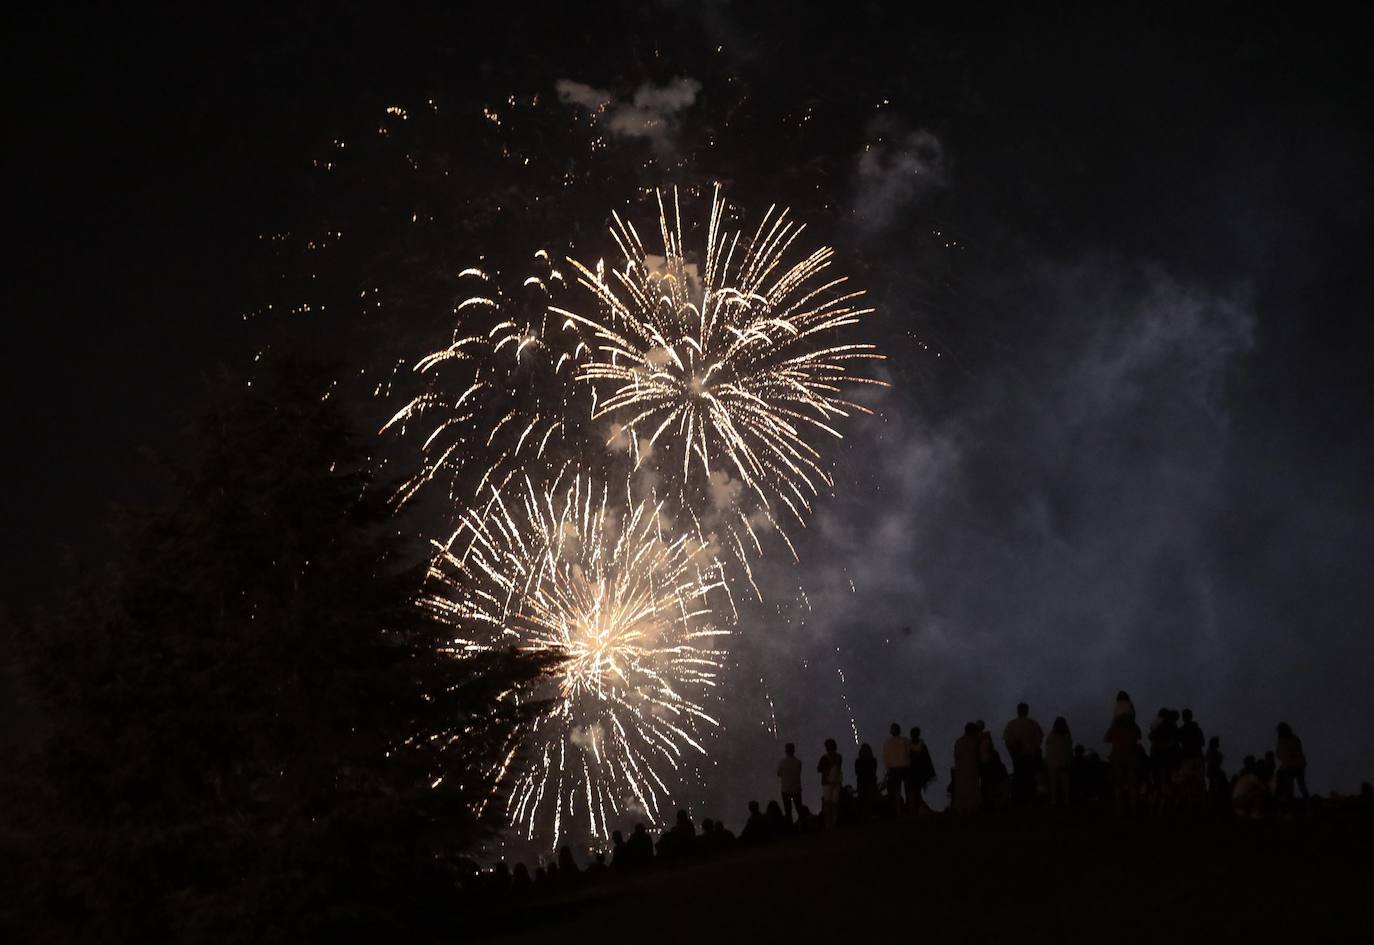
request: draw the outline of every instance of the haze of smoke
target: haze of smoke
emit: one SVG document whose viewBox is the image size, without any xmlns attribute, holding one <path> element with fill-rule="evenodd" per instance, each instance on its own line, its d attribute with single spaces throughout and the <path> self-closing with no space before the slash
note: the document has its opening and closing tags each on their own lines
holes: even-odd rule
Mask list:
<svg viewBox="0 0 1374 945">
<path fill-rule="evenodd" d="M 606 116 L 606 124 L 611 133 L 622 137 L 647 139 L 659 152 L 675 151 L 676 115 L 694 104 L 702 86 L 693 78 L 677 77 L 661 86 L 643 82 L 634 92 L 629 102 L 621 101 L 611 92 L 568 79 L 559 79 L 555 85 L 559 100 Z"/>
<path fill-rule="evenodd" d="M 860 229 L 871 235 L 878 233 L 900 218 L 903 212 L 920 201 L 926 194 L 947 184 L 944 148 L 937 136 L 925 129 L 907 131 L 886 121 L 870 127 L 869 134 L 879 138 L 879 142 L 867 144 L 856 161 L 854 207 L 856 222 Z"/>
<path fill-rule="evenodd" d="M 609 93 L 595 88 L 586 84 L 566 79 L 559 79 L 554 86 L 561 102 L 578 105 L 590 111 L 598 111 L 610 105 L 615 100 Z"/>
<path fill-rule="evenodd" d="M 1248 593 L 1214 563 L 1217 523 L 1229 500 L 1230 413 L 1225 386 L 1251 350 L 1254 318 L 1245 304 L 1186 286 L 1147 266 L 1097 260 L 1071 267 L 1039 266 L 997 295 L 1022 301 L 1005 316 L 1024 338 L 1018 357 L 974 384 L 947 421 L 928 426 L 914 407 L 887 403 L 883 419 L 850 440 L 835 497 L 822 504 L 800 547 L 801 569 L 779 556 L 756 568 L 769 605 L 744 618 L 759 629 L 739 636 L 740 662 L 755 679 L 763 672 L 775 706 L 754 705 L 749 719 L 776 714 L 782 740 L 842 736 L 850 728 L 835 668 L 840 661 L 861 737 L 876 740 L 893 718 L 923 726 L 941 758 L 965 720 L 1003 721 L 1017 698 L 1026 698 L 1050 719 L 1061 712 L 1081 726 L 1077 739 L 1096 748 L 1111 693 L 1121 686 L 1163 704 L 1191 704 L 1218 732 L 1239 733 L 1233 708 L 1211 699 L 1225 673 L 1228 648 L 1218 632 L 1229 602 Z M 737 726 L 745 753 L 775 750 L 762 726 Z M 722 785 L 726 797 L 749 788 Z"/>
</svg>

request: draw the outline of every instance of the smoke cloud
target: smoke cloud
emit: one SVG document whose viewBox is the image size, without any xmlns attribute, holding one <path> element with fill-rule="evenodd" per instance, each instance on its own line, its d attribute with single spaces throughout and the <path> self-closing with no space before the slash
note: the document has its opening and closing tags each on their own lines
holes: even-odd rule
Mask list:
<svg viewBox="0 0 1374 945">
<path fill-rule="evenodd" d="M 599 111 L 610 105 L 614 100 L 610 93 L 603 91 L 582 83 L 566 79 L 561 79 L 556 82 L 556 91 L 560 100 L 565 103 L 575 104 L 591 111 Z"/>
<path fill-rule="evenodd" d="M 1232 412 L 1226 388 L 1252 350 L 1255 318 L 1243 300 L 1184 285 L 1152 266 L 1096 258 L 1075 265 L 1039 264 L 995 290 L 1019 336 L 1020 352 L 971 384 L 945 419 L 924 421 L 920 405 L 887 402 L 882 417 L 848 440 L 834 495 L 821 502 L 814 523 L 797 540 L 800 569 L 780 553 L 754 567 L 768 603 L 741 619 L 750 629 L 736 637 L 740 671 L 758 695 L 753 732 L 732 732 L 725 752 L 774 752 L 773 718 L 781 741 L 849 737 L 852 717 L 861 738 L 877 738 L 892 720 L 921 725 L 941 758 L 964 722 L 980 717 L 999 725 L 1023 697 L 1046 723 L 1061 713 L 1071 719 L 1076 739 L 1097 750 L 1116 688 L 1139 694 L 1142 712 L 1159 704 L 1190 705 L 1215 732 L 1267 738 L 1246 729 L 1233 706 L 1218 701 L 1235 641 L 1234 608 L 1253 594 L 1248 580 L 1218 567 L 1217 541 L 1233 492 Z M 725 798 L 759 792 L 759 783 L 722 785 Z"/>
<path fill-rule="evenodd" d="M 636 89 L 630 101 L 621 101 L 610 92 L 568 79 L 560 79 L 554 84 L 560 101 L 578 106 L 605 118 L 606 126 L 616 136 L 648 140 L 661 154 L 676 150 L 677 115 L 695 103 L 702 85 L 693 78 L 676 77 L 660 87 L 646 82 Z"/>
<path fill-rule="evenodd" d="M 896 222 L 906 210 L 917 204 L 930 192 L 944 187 L 948 183 L 943 145 L 933 133 L 925 129 L 905 130 L 898 125 L 886 121 L 872 125 L 868 132 L 878 140 L 867 145 L 856 161 L 853 206 L 858 226 L 872 236 Z"/>
</svg>

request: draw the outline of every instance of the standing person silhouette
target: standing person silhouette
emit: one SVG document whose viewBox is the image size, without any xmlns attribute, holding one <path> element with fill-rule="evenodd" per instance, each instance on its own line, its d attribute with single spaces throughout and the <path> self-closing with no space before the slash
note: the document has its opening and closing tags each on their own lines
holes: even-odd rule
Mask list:
<svg viewBox="0 0 1374 945">
<path fill-rule="evenodd" d="M 979 759 L 979 782 L 982 795 L 981 802 L 984 810 L 996 810 L 1002 807 L 1009 792 L 1009 775 L 995 747 L 992 735 L 983 720 L 977 720 L 974 724 L 977 731 Z"/>
<path fill-rule="evenodd" d="M 1225 756 L 1221 749 L 1219 737 L 1213 736 L 1209 741 L 1205 755 L 1206 773 L 1209 795 L 1214 806 L 1223 807 L 1229 799 L 1230 782 L 1223 768 Z"/>
<path fill-rule="evenodd" d="M 1277 727 L 1276 760 L 1277 760 L 1276 793 L 1280 801 L 1286 803 L 1295 800 L 1295 786 L 1301 793 L 1304 801 L 1310 800 L 1305 779 L 1307 763 L 1301 741 L 1287 722 L 1280 722 Z"/>
<path fill-rule="evenodd" d="M 891 724 L 889 737 L 884 740 L 881 750 L 889 799 L 895 810 L 899 811 L 903 808 L 902 799 L 903 786 L 908 784 L 907 804 L 911 804 L 911 794 L 909 788 L 909 772 L 911 761 L 911 743 L 903 737 L 900 725 L 895 722 Z"/>
<path fill-rule="evenodd" d="M 854 764 L 860 817 L 866 818 L 873 812 L 877 798 L 877 759 L 868 743 L 863 743 L 860 747 L 857 758 Z"/>
<path fill-rule="evenodd" d="M 1066 719 L 1061 715 L 1055 719 L 1050 733 L 1045 740 L 1044 751 L 1044 762 L 1048 778 L 1049 793 L 1051 806 L 1069 806 L 1071 794 L 1071 771 L 1074 757 L 1072 736 Z"/>
<path fill-rule="evenodd" d="M 818 763 L 817 769 L 821 777 L 822 803 L 822 819 L 826 829 L 832 829 L 838 824 L 838 812 L 844 784 L 843 767 L 843 760 L 837 749 L 837 743 L 833 738 L 824 741 L 825 753 Z"/>
<path fill-rule="evenodd" d="M 1178 729 L 1178 738 L 1180 753 L 1185 760 L 1194 758 L 1203 760 L 1206 742 L 1205 737 L 1190 708 L 1183 708 L 1181 715 L 1181 723 Z"/>
<path fill-rule="evenodd" d="M 575 883 L 579 877 L 580 871 L 575 860 L 570 846 L 564 845 L 560 850 L 558 856 L 559 876 L 565 884 Z"/>
<path fill-rule="evenodd" d="M 936 772 L 929 749 L 921 737 L 921 728 L 913 727 L 910 731 L 911 757 L 911 766 L 909 770 L 908 795 L 912 810 L 919 811 L 925 808 L 923 794 L 928 785 L 936 779 Z"/>
<path fill-rule="evenodd" d="M 748 815 L 739 839 L 744 843 L 761 843 L 770 839 L 768 825 L 765 817 L 760 808 L 759 802 L 751 799 L 748 803 Z"/>
<path fill-rule="evenodd" d="M 980 799 L 979 768 L 980 753 L 979 748 L 980 733 L 975 723 L 970 722 L 965 725 L 964 734 L 955 742 L 953 756 L 954 764 L 951 797 L 954 810 L 961 813 L 971 813 L 978 809 Z"/>
<path fill-rule="evenodd" d="M 1039 723 L 1031 717 L 1028 703 L 1022 702 L 1017 705 L 1015 718 L 1004 727 L 1003 740 L 1013 763 L 1013 793 L 1018 802 L 1027 803 L 1034 800 L 1036 791 L 1035 783 L 1040 764 L 1044 733 Z"/>
<path fill-rule="evenodd" d="M 1181 715 L 1182 721 L 1178 728 L 1179 761 L 1178 772 L 1179 797 L 1185 802 L 1194 806 L 1202 803 L 1206 794 L 1206 770 L 1205 753 L 1206 739 L 1190 708 L 1183 708 Z"/>
<path fill-rule="evenodd" d="M 799 812 L 802 802 L 802 786 L 801 782 L 802 762 L 795 757 L 795 745 L 789 742 L 784 747 L 784 757 L 780 760 L 777 770 L 784 813 L 789 825 L 793 822 L 793 809 L 795 805 Z"/>
<path fill-rule="evenodd" d="M 1113 721 L 1123 715 L 1129 715 L 1133 720 L 1136 716 L 1136 711 L 1133 703 L 1130 697 L 1126 691 L 1122 690 L 1117 693 L 1113 706 L 1112 717 Z"/>
<path fill-rule="evenodd" d="M 1132 815 L 1138 813 L 1139 803 L 1140 744 L 1142 733 L 1135 721 L 1133 713 L 1123 713 L 1116 718 L 1104 736 L 1104 741 L 1111 745 L 1110 761 L 1113 778 L 1115 812 L 1119 818 L 1123 813 L 1123 798 L 1129 800 Z"/>
</svg>

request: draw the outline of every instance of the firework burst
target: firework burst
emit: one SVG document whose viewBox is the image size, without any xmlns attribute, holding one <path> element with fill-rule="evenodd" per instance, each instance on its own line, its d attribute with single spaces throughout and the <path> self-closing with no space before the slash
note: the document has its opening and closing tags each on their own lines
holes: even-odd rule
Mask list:
<svg viewBox="0 0 1374 945">
<path fill-rule="evenodd" d="M 571 259 L 579 282 L 594 298 L 594 314 L 551 305 L 552 311 L 590 332 L 591 354 L 579 365 L 576 376 L 600 394 L 592 415 L 614 421 L 639 462 L 654 455 L 656 468 L 673 476 L 685 508 L 699 507 L 702 493 L 727 510 L 737 554 L 747 565 L 748 551 L 762 551 L 754 525 L 766 522 L 777 529 L 779 508 L 803 525 L 813 497 L 833 482 L 812 439 L 818 434 L 840 438 L 836 423 L 854 412 L 872 412 L 847 397 L 848 387 L 884 382 L 852 373 L 856 363 L 883 358 L 870 344 L 844 342 L 840 334 L 874 310 L 860 305 L 863 291 L 847 289 L 847 278 L 829 274 L 834 251 L 826 246 L 793 261 L 793 247 L 805 228 L 789 219 L 788 210 L 767 212 L 751 237 L 722 228 L 725 205 L 717 188 L 712 201 L 702 268 L 688 259 L 676 190 L 670 212 L 658 196 L 662 256 L 650 254 L 633 225 L 615 216 L 611 231 L 625 262 L 608 274 L 602 262 L 594 270 Z M 740 492 L 755 497 L 753 504 L 740 501 Z"/>
<path fill-rule="evenodd" d="M 507 490 L 494 489 L 482 507 L 463 512 L 454 535 L 439 545 L 430 574 L 436 588 L 425 604 L 455 628 L 454 650 L 461 653 L 508 646 L 554 658 L 556 665 L 542 694 L 554 704 L 512 744 L 499 773 L 509 819 L 532 837 L 538 832 L 552 838 L 553 847 L 575 824 L 593 838 L 607 839 L 613 818 L 633 810 L 658 823 L 690 752 L 704 753 L 703 735 L 717 724 L 705 705 L 715 688 L 722 655 L 712 641 L 729 633 L 715 624 L 706 598 L 724 583 L 705 543 L 695 533 L 667 534 L 661 504 L 614 500 L 610 489 L 566 472 L 543 487 L 524 477 Z"/>
</svg>

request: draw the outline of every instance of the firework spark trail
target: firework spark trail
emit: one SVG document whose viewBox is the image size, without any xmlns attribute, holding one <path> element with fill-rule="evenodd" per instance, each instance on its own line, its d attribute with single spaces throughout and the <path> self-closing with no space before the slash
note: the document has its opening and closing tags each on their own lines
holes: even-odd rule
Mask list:
<svg viewBox="0 0 1374 945">
<path fill-rule="evenodd" d="M 836 669 L 840 682 L 841 699 L 848 717 L 856 747 L 860 744 L 859 734 L 851 705 L 848 698 L 846 689 L 847 683 L 839 658 L 839 647 L 836 647 Z"/>
<path fill-rule="evenodd" d="M 646 453 L 664 453 L 658 467 L 676 476 L 680 494 L 708 492 L 716 503 L 733 476 L 757 499 L 753 509 L 731 500 L 728 527 L 739 560 L 763 551 L 755 527 L 766 522 L 794 549 L 777 522 L 779 508 L 786 508 L 789 518 L 803 525 L 813 497 L 834 484 L 812 439 L 817 433 L 839 438 L 836 421 L 869 408 L 846 398 L 847 386 L 885 383 L 851 373 L 855 362 L 882 359 L 871 344 L 837 343 L 835 336 L 874 311 L 859 304 L 863 291 L 848 289 L 846 277 L 828 275 L 834 252 L 825 246 L 794 262 L 784 262 L 805 228 L 771 207 L 749 239 L 721 227 L 726 207 L 716 187 L 706 237 L 704 273 L 688 260 L 676 190 L 670 214 L 659 193 L 659 226 L 664 256 L 650 256 L 634 226 L 615 215 L 612 232 L 625 264 L 608 275 L 603 262 L 592 269 L 570 258 L 580 285 L 593 296 L 595 315 L 555 306 L 549 309 L 593 333 L 592 347 L 576 376 L 602 394 L 594 416 L 612 418 L 626 432 L 638 464 Z"/>
<path fill-rule="evenodd" d="M 556 658 L 550 684 L 554 708 L 521 732 L 522 750 L 504 758 L 507 814 L 529 836 L 550 827 L 554 847 L 572 822 L 584 821 L 592 838 L 608 838 L 611 815 L 636 807 L 657 823 L 671 794 L 662 769 L 680 772 L 689 749 L 704 754 L 703 733 L 718 725 L 704 705 L 717 685 L 721 651 L 712 647 L 713 639 L 730 633 L 714 624 L 707 598 L 724 580 L 704 541 L 692 533 L 666 535 L 662 504 L 614 500 L 609 488 L 567 470 L 542 487 L 526 477 L 508 491 L 492 488 L 484 505 L 463 511 L 457 530 L 441 544 L 430 573 L 438 588 L 424 603 L 454 627 L 453 650 L 462 653 L 507 646 Z"/>
<path fill-rule="evenodd" d="M 763 695 L 769 710 L 769 719 L 761 723 L 767 732 L 775 739 L 778 737 L 778 729 L 775 706 L 768 690 L 765 677 L 760 676 L 759 680 Z"/>
<path fill-rule="evenodd" d="M 542 459 L 565 437 L 574 418 L 591 412 L 592 401 L 580 402 L 571 379 L 590 349 L 573 332 L 550 330 L 548 304 L 566 280 L 549 262 L 544 250 L 536 254 L 537 273 L 525 279 L 518 297 L 511 298 L 490 287 L 493 278 L 483 270 L 468 267 L 459 274 L 459 284 L 477 284 L 477 291 L 454 306 L 455 327 L 450 342 L 422 357 L 413 366 L 413 373 L 428 382 L 424 390 L 410 398 L 380 429 L 405 438 L 413 425 L 423 438 L 418 448 L 420 468 L 402 484 L 392 499 L 400 509 L 431 483 L 444 483 L 449 501 L 465 501 L 492 484 L 501 486 L 528 461 Z M 480 473 L 469 476 L 466 489 L 458 484 L 474 457 L 481 464 Z"/>
</svg>

